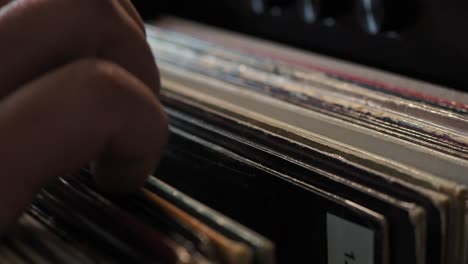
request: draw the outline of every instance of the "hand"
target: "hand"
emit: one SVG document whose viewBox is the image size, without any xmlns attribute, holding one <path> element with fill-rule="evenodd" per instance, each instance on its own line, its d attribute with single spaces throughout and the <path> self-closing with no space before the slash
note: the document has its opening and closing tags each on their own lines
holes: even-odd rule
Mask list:
<svg viewBox="0 0 468 264">
<path fill-rule="evenodd" d="M 114 192 L 124 192 L 138 189 L 157 165 L 167 138 L 167 118 L 158 99 L 160 85 L 158 73 L 151 51 L 146 41 L 143 23 L 129 0 L 0 0 L 0 55 L 0 232 L 12 224 L 43 186 L 56 177 L 85 165 L 90 161 L 96 161 L 96 182 L 103 189 Z"/>
</svg>

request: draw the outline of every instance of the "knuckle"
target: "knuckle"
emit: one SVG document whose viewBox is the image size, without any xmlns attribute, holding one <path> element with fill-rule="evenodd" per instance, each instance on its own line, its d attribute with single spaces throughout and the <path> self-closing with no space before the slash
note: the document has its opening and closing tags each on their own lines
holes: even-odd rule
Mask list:
<svg viewBox="0 0 468 264">
<path fill-rule="evenodd" d="M 96 109 L 98 115 L 102 114 L 106 120 L 117 120 L 116 122 L 130 123 L 132 127 L 136 127 L 145 126 L 140 130 L 148 134 L 143 137 L 148 139 L 148 145 L 155 146 L 161 145 L 161 141 L 167 141 L 168 135 L 168 118 L 160 103 L 152 91 L 139 80 L 123 68 L 115 63 L 95 58 L 87 58 L 72 63 L 68 68 L 69 73 L 65 76 L 72 76 L 72 79 L 67 81 L 75 84 L 73 89 L 78 89 L 77 93 L 86 94 L 83 98 L 89 98 L 87 104 Z"/>
<path fill-rule="evenodd" d="M 157 100 L 148 87 L 121 66 L 115 63 L 101 59 L 93 58 L 77 60 L 70 68 L 72 72 L 71 76 L 75 76 L 80 80 L 76 80 L 79 84 L 79 89 L 85 89 L 95 97 L 104 106 L 110 107 L 119 112 L 131 109 L 131 111 L 154 111 L 158 106 L 156 100 Z"/>
<path fill-rule="evenodd" d="M 111 86 L 118 85 L 117 76 L 124 71 L 121 67 L 111 62 L 105 60 L 94 58 L 84 58 L 72 63 L 69 70 L 75 73 L 71 76 L 76 76 L 86 83 L 91 84 L 95 84 L 91 86 L 94 86 L 106 87 Z"/>
<path fill-rule="evenodd" d="M 86 90 L 106 105 L 114 105 L 120 103 L 124 103 L 128 104 L 136 99 L 136 84 L 131 81 L 133 77 L 124 69 L 120 66 L 112 62 L 100 59 L 87 58 L 76 61 L 69 67 L 70 75 L 76 77 L 75 83 L 79 84 L 77 88 Z"/>
</svg>

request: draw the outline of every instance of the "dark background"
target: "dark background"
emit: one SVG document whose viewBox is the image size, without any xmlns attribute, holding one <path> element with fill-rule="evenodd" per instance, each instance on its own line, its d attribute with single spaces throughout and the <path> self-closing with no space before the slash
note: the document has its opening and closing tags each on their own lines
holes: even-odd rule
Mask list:
<svg viewBox="0 0 468 264">
<path fill-rule="evenodd" d="M 263 12 L 255 12 L 252 4 L 254 0 L 206 0 L 202 1 L 178 0 L 161 1 L 133 0 L 145 19 L 154 19 L 160 14 L 171 14 L 286 44 L 335 57 L 356 62 L 465 91 L 468 91 L 468 74 L 466 70 L 468 61 L 468 1 L 464 0 L 314 0 L 259 0 L 264 6 Z M 314 8 L 316 17 L 315 21 L 307 21 L 303 15 L 306 2 L 310 2 Z M 368 22 L 373 19 L 377 27 L 371 28 Z"/>
</svg>

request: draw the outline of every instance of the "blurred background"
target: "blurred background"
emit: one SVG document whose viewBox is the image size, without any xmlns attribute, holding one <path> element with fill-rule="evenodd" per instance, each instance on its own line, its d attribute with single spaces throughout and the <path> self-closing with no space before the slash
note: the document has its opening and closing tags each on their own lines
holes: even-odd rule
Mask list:
<svg viewBox="0 0 468 264">
<path fill-rule="evenodd" d="M 318 53 L 370 66 L 464 91 L 468 90 L 468 79 L 466 70 L 468 63 L 468 1 L 458 0 L 286 0 L 206 0 L 202 1 L 176 0 L 166 1 L 132 0 L 146 20 L 156 19 L 160 15 L 173 15 L 189 19 L 285 44 Z"/>
</svg>

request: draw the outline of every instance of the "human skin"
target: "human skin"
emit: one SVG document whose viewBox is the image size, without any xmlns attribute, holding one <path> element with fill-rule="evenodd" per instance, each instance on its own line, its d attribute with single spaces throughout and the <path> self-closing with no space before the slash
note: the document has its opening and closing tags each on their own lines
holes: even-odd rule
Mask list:
<svg viewBox="0 0 468 264">
<path fill-rule="evenodd" d="M 158 99 L 160 85 L 158 71 L 146 38 L 142 20 L 128 0 L 0 0 L 0 232 L 4 231 L 13 224 L 41 188 L 55 178 L 84 166 L 92 161 L 95 165 L 95 180 L 98 186 L 105 191 L 118 193 L 136 191 L 156 167 L 161 157 L 168 135 L 167 118 Z"/>
</svg>

